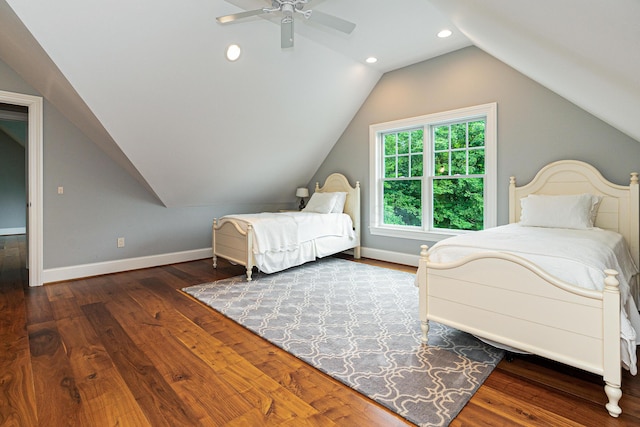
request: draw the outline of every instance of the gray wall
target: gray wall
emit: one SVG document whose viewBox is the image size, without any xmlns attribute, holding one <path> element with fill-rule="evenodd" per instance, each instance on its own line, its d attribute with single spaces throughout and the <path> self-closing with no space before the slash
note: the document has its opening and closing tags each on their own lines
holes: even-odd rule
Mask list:
<svg viewBox="0 0 640 427">
<path fill-rule="evenodd" d="M 184 251 L 211 247 L 211 226 L 213 218 L 230 213 L 244 213 L 293 207 L 296 202 L 294 184 L 291 189 L 291 205 L 266 205 L 244 204 L 179 208 L 165 208 L 135 180 L 107 156 L 45 99 L 44 106 L 43 217 L 44 269 Z M 0 60 L 0 90 L 33 95 L 40 95 L 4 63 Z M 116 248 L 117 237 L 125 237 L 125 248 Z M 58 186 L 64 186 L 64 195 L 57 195 Z M 141 144 L 152 144 L 152 141 L 140 141 Z M 216 159 L 212 159 L 211 167 L 215 167 Z"/>
<path fill-rule="evenodd" d="M 26 149 L 0 129 L 0 233 L 4 229 L 26 228 L 26 182 L 25 175 L 26 171 L 25 159 Z"/>
<path fill-rule="evenodd" d="M 575 159 L 592 163 L 608 179 L 619 184 L 628 185 L 630 172 L 640 171 L 640 143 L 634 140 L 477 48 L 469 47 L 446 55 L 385 74 L 351 122 L 313 178 L 313 182 L 324 179 L 331 172 L 342 172 L 352 181 L 360 180 L 362 188 L 362 243 L 364 247 L 418 255 L 421 241 L 373 236 L 368 232 L 369 218 L 369 125 L 394 120 L 493 102 L 498 105 L 498 224 L 508 223 L 508 182 L 511 175 L 516 176 L 519 184 L 527 183 L 542 166 L 552 161 L 563 159 Z"/>
</svg>

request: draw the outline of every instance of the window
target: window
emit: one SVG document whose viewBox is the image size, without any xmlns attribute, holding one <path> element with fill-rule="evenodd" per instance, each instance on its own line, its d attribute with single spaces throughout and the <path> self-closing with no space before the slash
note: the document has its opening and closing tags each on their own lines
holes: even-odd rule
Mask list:
<svg viewBox="0 0 640 427">
<path fill-rule="evenodd" d="M 436 241 L 451 235 L 492 227 L 496 225 L 496 103 L 379 124 L 370 126 L 371 208 L 371 234 Z"/>
</svg>

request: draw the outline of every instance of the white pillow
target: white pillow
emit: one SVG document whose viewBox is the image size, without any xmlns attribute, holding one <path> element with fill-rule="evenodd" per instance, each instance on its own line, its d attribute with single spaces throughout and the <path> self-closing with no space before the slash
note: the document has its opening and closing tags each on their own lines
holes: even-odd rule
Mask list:
<svg viewBox="0 0 640 427">
<path fill-rule="evenodd" d="M 346 200 L 347 192 L 335 192 L 336 198 L 335 203 L 331 212 L 334 213 L 343 213 Z"/>
<path fill-rule="evenodd" d="M 327 213 L 331 213 L 335 205 L 336 200 L 338 196 L 336 193 L 322 193 L 314 192 L 309 201 L 305 207 L 302 211 L 303 212 Z"/>
<path fill-rule="evenodd" d="M 520 224 L 527 226 L 547 227 L 554 228 L 587 229 L 592 228 L 597 210 L 598 201 L 593 199 L 599 197 L 588 194 L 570 195 L 536 195 L 532 194 L 525 198 L 521 199 L 521 215 Z M 592 213 L 595 208 L 596 212 Z"/>
</svg>

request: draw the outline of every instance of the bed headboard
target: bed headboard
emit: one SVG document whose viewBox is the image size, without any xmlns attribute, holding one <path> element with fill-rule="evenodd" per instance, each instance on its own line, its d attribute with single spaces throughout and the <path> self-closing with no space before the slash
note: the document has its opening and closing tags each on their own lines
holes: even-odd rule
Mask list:
<svg viewBox="0 0 640 427">
<path fill-rule="evenodd" d="M 348 214 L 352 219 L 357 238 L 358 246 L 360 243 L 360 214 L 361 210 L 360 203 L 360 186 L 359 181 L 356 181 L 356 186 L 352 188 L 347 178 L 343 175 L 339 173 L 334 173 L 328 176 L 323 186 L 321 188 L 316 181 L 315 192 L 347 192 L 346 203 L 345 201 L 344 213 Z"/>
<path fill-rule="evenodd" d="M 623 235 L 629 246 L 631 253 L 636 265 L 640 265 L 640 225 L 639 213 L 640 205 L 639 196 L 638 173 L 631 173 L 630 186 L 618 185 L 607 181 L 596 168 L 584 162 L 573 160 L 563 160 L 548 164 L 539 171 L 530 183 L 520 187 L 516 187 L 515 177 L 510 177 L 509 198 L 509 223 L 520 221 L 521 208 L 520 199 L 530 194 L 563 195 L 587 193 L 604 196 L 598 211 L 595 225 L 600 228 L 615 231 Z"/>
</svg>

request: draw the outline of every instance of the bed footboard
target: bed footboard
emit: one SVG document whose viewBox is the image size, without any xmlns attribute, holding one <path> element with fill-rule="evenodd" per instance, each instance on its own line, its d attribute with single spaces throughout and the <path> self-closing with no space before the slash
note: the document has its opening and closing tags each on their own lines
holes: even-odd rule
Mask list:
<svg viewBox="0 0 640 427">
<path fill-rule="evenodd" d="M 429 262 L 427 246 L 423 244 L 418 268 L 419 306 L 423 342 L 427 342 L 428 322 L 432 320 L 475 335 L 603 376 L 606 394 L 609 400 L 606 407 L 611 416 L 616 417 L 622 412 L 618 402 L 621 396 L 620 297 L 616 270 L 606 270 L 605 288 L 603 292 L 583 289 L 558 280 L 525 259 L 507 253 L 489 252 L 470 256 L 452 263 L 436 264 Z"/>
<path fill-rule="evenodd" d="M 253 257 L 251 224 L 247 224 L 247 228 L 245 232 L 235 221 L 229 220 L 223 220 L 219 222 L 217 218 L 213 220 L 212 233 L 213 268 L 217 268 L 217 258 L 220 257 L 226 259 L 232 263 L 242 265 L 246 267 L 247 282 L 252 280 L 252 271 L 255 264 Z"/>
</svg>

